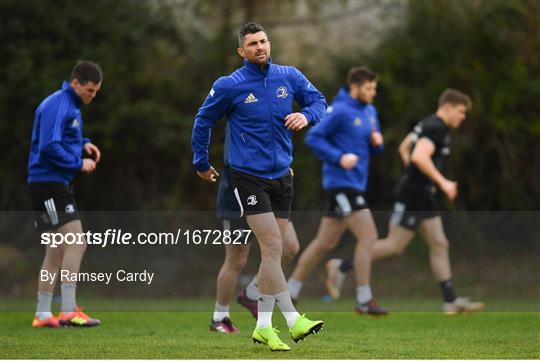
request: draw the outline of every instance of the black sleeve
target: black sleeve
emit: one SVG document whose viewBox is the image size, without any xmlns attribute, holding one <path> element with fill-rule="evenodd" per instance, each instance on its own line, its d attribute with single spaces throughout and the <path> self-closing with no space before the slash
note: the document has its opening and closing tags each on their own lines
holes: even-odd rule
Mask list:
<svg viewBox="0 0 540 361">
<path fill-rule="evenodd" d="M 422 129 L 421 133 L 420 133 L 418 138 L 426 137 L 432 141 L 437 149 L 439 149 L 443 147 L 446 134 L 447 130 L 443 127 L 432 124 L 425 124 Z"/>
</svg>

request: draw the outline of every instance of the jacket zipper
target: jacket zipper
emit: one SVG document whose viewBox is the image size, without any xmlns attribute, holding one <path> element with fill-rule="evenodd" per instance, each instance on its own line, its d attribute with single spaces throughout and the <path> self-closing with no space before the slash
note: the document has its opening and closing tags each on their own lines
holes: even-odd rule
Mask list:
<svg viewBox="0 0 540 361">
<path fill-rule="evenodd" d="M 274 129 L 272 111 L 271 102 L 271 98 L 268 92 L 267 85 L 267 78 L 270 71 L 270 69 L 269 68 L 267 74 L 264 78 L 264 86 L 267 98 L 268 107 L 269 111 L 269 116 L 270 126 L 272 134 L 272 140 L 273 152 L 272 163 L 271 178 L 274 179 L 274 172 L 276 161 L 276 146 L 275 133 Z"/>
</svg>

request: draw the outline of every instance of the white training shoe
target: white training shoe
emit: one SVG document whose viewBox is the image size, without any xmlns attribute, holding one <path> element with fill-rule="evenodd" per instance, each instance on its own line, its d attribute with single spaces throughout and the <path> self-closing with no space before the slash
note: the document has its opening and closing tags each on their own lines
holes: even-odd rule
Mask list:
<svg viewBox="0 0 540 361">
<path fill-rule="evenodd" d="M 346 273 L 341 272 L 340 267 L 343 261 L 340 259 L 335 258 L 329 260 L 326 264 L 327 278 L 325 283 L 328 293 L 331 297 L 335 299 L 339 299 L 341 294 L 341 290 L 346 277 Z"/>
<path fill-rule="evenodd" d="M 447 303 L 449 302 L 443 304 L 443 310 L 445 314 L 452 315 L 463 313 L 479 312 L 483 310 L 485 306 L 482 302 L 471 302 L 468 297 L 457 297 L 453 302 Z"/>
</svg>

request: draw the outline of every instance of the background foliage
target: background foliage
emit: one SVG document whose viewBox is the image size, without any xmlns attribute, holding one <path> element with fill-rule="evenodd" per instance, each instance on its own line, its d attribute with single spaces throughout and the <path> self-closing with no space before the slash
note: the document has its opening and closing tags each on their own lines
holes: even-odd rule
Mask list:
<svg viewBox="0 0 540 361">
<path fill-rule="evenodd" d="M 216 188 L 199 181 L 191 165 L 190 136 L 194 116 L 214 79 L 235 69 L 241 62 L 235 54 L 235 31 L 245 19 L 267 20 L 270 38 L 273 31 L 283 31 L 283 24 L 268 17 L 272 2 L 261 2 L 259 6 L 243 1 L 187 2 L 189 15 L 198 26 L 178 21 L 166 2 L 80 1 L 26 1 L 5 0 L 0 3 L 1 26 L 0 31 L 0 127 L 2 155 L 0 210 L 22 210 L 31 208 L 25 189 L 26 164 L 34 110 L 42 99 L 60 86 L 77 59 L 90 59 L 100 63 L 105 73 L 104 87 L 95 102 L 84 110 L 85 131 L 102 150 L 104 159 L 92 177 L 81 176 L 75 181 L 80 208 L 91 210 L 209 210 L 214 209 Z M 472 94 L 475 107 L 464 127 L 453 135 L 454 147 L 448 170 L 450 177 L 460 182 L 460 196 L 455 208 L 472 210 L 538 210 L 540 202 L 540 70 L 540 4 L 535 1 L 411 1 L 406 3 L 407 15 L 401 25 L 392 28 L 373 51 L 363 54 L 343 48 L 329 56 L 333 69 L 319 69 L 315 66 L 297 64 L 330 100 L 342 83 L 350 65 L 367 64 L 380 74 L 379 96 L 376 101 L 387 142 L 385 154 L 374 159 L 368 198 L 374 209 L 390 209 L 393 197 L 392 190 L 401 172 L 397 149 L 399 142 L 418 120 L 434 111 L 438 94 L 449 85 Z M 296 209 L 318 210 L 320 202 L 320 173 L 320 164 L 305 147 L 302 133 L 295 138 Z M 219 169 L 222 160 L 221 137 L 224 121 L 214 133 L 212 158 Z M 275 43 L 273 57 L 279 64 L 283 45 Z M 276 13 L 290 10 L 285 3 L 275 7 Z M 299 48 L 309 56 L 292 30 L 291 41 L 299 41 Z M 314 14 L 318 2 L 308 2 Z"/>
</svg>

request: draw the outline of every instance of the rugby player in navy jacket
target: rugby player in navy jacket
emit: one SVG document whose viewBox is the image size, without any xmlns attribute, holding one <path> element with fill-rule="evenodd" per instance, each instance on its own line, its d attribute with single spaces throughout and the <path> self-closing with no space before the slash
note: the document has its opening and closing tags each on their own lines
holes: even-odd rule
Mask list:
<svg viewBox="0 0 540 361">
<path fill-rule="evenodd" d="M 83 121 L 80 107 L 81 103 L 90 104 L 102 86 L 102 72 L 98 65 L 91 62 L 84 61 L 78 63 L 73 69 L 70 82 L 64 82 L 59 90 L 44 99 L 35 112 L 28 166 L 28 187 L 36 217 L 35 226 L 42 233 L 83 234 L 82 227 L 71 184 L 74 177 L 78 172 L 91 173 L 95 170 L 101 155 L 100 150 L 82 135 Z M 86 244 L 76 244 L 46 245 L 46 252 L 40 275 L 38 286 L 38 300 L 36 313 L 32 327 L 89 326 L 99 325 L 100 321 L 89 317 L 77 307 L 75 296 L 77 283 L 67 279 L 61 280 L 62 307 L 59 317 L 54 317 L 51 313 L 51 302 L 56 281 L 60 278 L 60 271 L 68 272 L 72 275 L 78 274 L 81 261 L 86 249 Z M 83 151 L 91 157 L 83 159 Z M 41 276 L 48 275 L 47 281 Z"/>
<path fill-rule="evenodd" d="M 383 142 L 376 110 L 372 103 L 376 93 L 377 79 L 375 73 L 364 67 L 355 67 L 350 70 L 347 79 L 347 87 L 341 89 L 320 124 L 310 130 L 307 135 L 305 141 L 312 149 L 316 156 L 323 161 L 323 187 L 326 197 L 325 213 L 316 236 L 300 257 L 297 266 L 288 282 L 293 299 L 298 298 L 303 282 L 322 257 L 336 246 L 345 230 L 349 228 L 358 241 L 354 255 L 356 275 L 357 312 L 375 315 L 386 315 L 386 311 L 378 306 L 373 297 L 370 286 L 371 250 L 373 243 L 377 238 L 377 230 L 372 216 L 364 197 L 367 184 L 369 164 L 371 154 L 381 152 L 383 148 Z"/>
<path fill-rule="evenodd" d="M 208 150 L 212 128 L 220 118 L 227 116 L 230 130 L 230 143 L 227 149 L 231 173 L 231 182 L 241 211 L 258 240 L 261 251 L 261 262 L 258 278 L 260 292 L 257 325 L 252 335 L 253 340 L 268 345 L 271 350 L 288 351 L 290 347 L 280 340 L 272 325 L 272 311 L 276 302 L 287 321 L 292 339 L 297 341 L 322 328 L 323 321 L 312 321 L 298 314 L 292 302 L 281 266 L 283 239 L 290 214 L 293 192 L 293 182 L 290 170 L 292 159 L 292 136 L 294 131 L 299 131 L 309 124 L 313 125 L 319 122 L 326 108 L 326 99 L 306 78 L 300 71 L 293 67 L 274 64 L 270 57 L 270 44 L 266 32 L 259 23 L 249 23 L 240 28 L 238 53 L 244 60 L 244 65 L 228 76 L 221 77 L 215 83 L 196 116 L 192 135 L 193 163 L 198 175 L 206 181 L 214 182 L 219 175 L 209 162 Z M 302 108 L 300 112 L 292 112 L 293 100 Z"/>
</svg>

